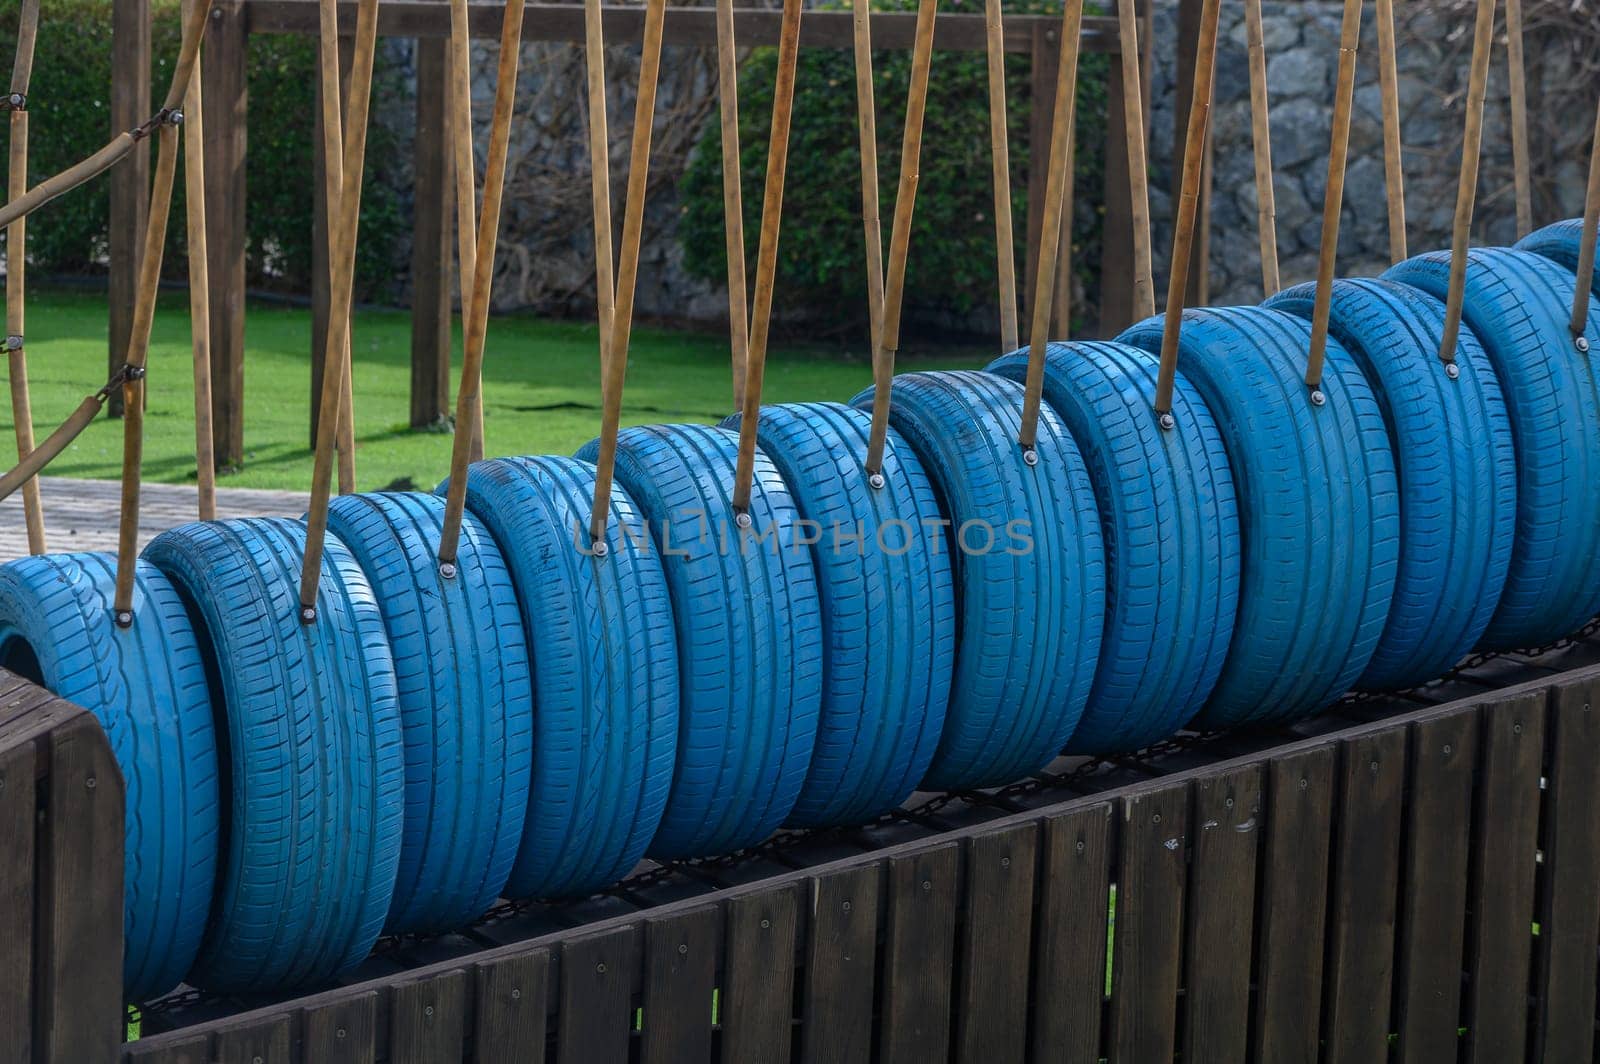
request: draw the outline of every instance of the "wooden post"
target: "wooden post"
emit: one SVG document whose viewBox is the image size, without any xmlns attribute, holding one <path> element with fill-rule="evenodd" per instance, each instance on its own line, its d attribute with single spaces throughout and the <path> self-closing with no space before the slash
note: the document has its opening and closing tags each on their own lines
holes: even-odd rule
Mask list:
<svg viewBox="0 0 1600 1064">
<path fill-rule="evenodd" d="M 1184 166 L 1189 115 L 1193 104 L 1193 79 L 1203 0 L 1180 0 L 1177 31 L 1178 47 L 1174 141 L 1172 154 L 1173 200 L 1177 199 Z M 1212 178 L 1211 155 L 1212 136 L 1208 125 L 1206 132 L 1204 154 L 1197 194 L 1197 222 L 1190 252 L 1185 304 L 1192 306 L 1204 305 L 1208 297 L 1209 224 Z"/>
<path fill-rule="evenodd" d="M 109 316 L 108 376 L 122 366 L 132 326 L 140 244 L 143 238 L 150 174 L 148 145 L 141 140 L 126 159 L 109 173 L 110 220 L 108 235 L 109 270 L 108 287 Z M 151 80 L 152 54 L 149 0 L 114 0 L 112 7 L 113 61 L 110 113 L 112 135 L 132 129 L 146 120 L 151 112 Z M 120 391 L 114 390 L 106 407 L 109 416 L 120 417 L 123 406 Z"/>
<path fill-rule="evenodd" d="M 213 414 L 216 461 L 219 471 L 240 465 L 244 456 L 243 435 L 246 209 L 247 80 L 248 44 L 247 7 L 241 0 L 220 0 L 212 10 L 202 48 L 206 57 L 202 73 L 206 128 L 206 206 L 209 248 Z"/>
<path fill-rule="evenodd" d="M 414 215 L 410 425 L 421 429 L 439 422 L 449 414 L 451 333 L 451 210 L 453 203 L 447 122 L 447 38 L 427 38 L 416 40 L 417 97 L 416 101 Z"/>
</svg>

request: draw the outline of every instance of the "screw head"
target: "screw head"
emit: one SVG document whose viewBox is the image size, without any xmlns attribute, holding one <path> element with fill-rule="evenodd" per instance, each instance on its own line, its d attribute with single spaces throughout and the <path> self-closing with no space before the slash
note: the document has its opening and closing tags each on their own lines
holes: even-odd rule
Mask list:
<svg viewBox="0 0 1600 1064">
<path fill-rule="evenodd" d="M 444 579 L 449 580 L 455 579 L 457 575 L 457 565 L 453 562 L 442 562 L 439 567 L 440 576 Z"/>
<path fill-rule="evenodd" d="M 347 1037 L 347 1032 L 345 1028 L 341 1027 L 335 1031 L 336 1038 L 341 1040 Z"/>
<path fill-rule="evenodd" d="M 14 107 L 22 107 L 25 101 L 25 97 L 20 93 L 12 93 L 9 97 L 10 104 Z"/>
<path fill-rule="evenodd" d="M 770 919 L 764 918 L 760 922 L 760 927 L 763 929 L 768 929 L 771 927 L 771 923 Z"/>
<path fill-rule="evenodd" d="M 1225 808 L 1232 810 L 1235 806 L 1235 800 L 1232 796 L 1225 799 Z"/>
<path fill-rule="evenodd" d="M 679 944 L 676 951 L 681 955 L 687 955 L 688 951 L 688 946 L 685 944 Z"/>
<path fill-rule="evenodd" d="M 847 912 L 852 911 L 853 907 L 852 902 L 846 899 L 841 906 L 842 911 Z"/>
<path fill-rule="evenodd" d="M 1302 777 L 1299 781 L 1298 785 L 1301 790 L 1306 790 L 1309 786 L 1309 779 Z"/>
<path fill-rule="evenodd" d="M 741 529 L 746 530 L 751 528 L 753 524 L 753 520 L 750 514 L 744 511 L 740 511 L 735 516 L 735 525 Z"/>
<path fill-rule="evenodd" d="M 1574 346 L 1577 351 L 1581 353 L 1588 353 L 1590 346 L 1588 339 L 1584 336 L 1579 336 L 1574 339 Z"/>
<path fill-rule="evenodd" d="M 175 126 L 181 125 L 184 120 L 183 110 L 175 109 L 168 114 L 167 119 L 168 124 Z"/>
<path fill-rule="evenodd" d="M 1175 417 L 1169 412 L 1160 414 L 1158 422 L 1160 428 L 1165 431 L 1170 431 L 1175 429 L 1176 423 Z"/>
<path fill-rule="evenodd" d="M 1513 724 L 1513 733 L 1520 735 L 1523 730 L 1523 726 L 1520 722 Z"/>
<path fill-rule="evenodd" d="M 120 628 L 126 629 L 132 626 L 134 619 L 133 613 L 128 610 L 120 610 L 115 612 L 114 622 Z"/>
<path fill-rule="evenodd" d="M 1324 392 L 1320 389 L 1313 389 L 1310 396 L 1310 400 L 1313 405 L 1319 407 L 1326 405 L 1327 398 Z"/>
<path fill-rule="evenodd" d="M 880 490 L 886 486 L 886 479 L 881 472 L 873 472 L 868 477 L 868 483 L 870 487 L 876 490 Z"/>
<path fill-rule="evenodd" d="M 923 880 L 921 884 L 921 889 L 925 892 L 931 892 L 932 884 L 930 880 Z"/>
<path fill-rule="evenodd" d="M 1452 752 L 1452 746 L 1449 744 L 1444 744 L 1442 748 L 1442 753 L 1448 757 Z"/>
<path fill-rule="evenodd" d="M 1152 824 L 1160 824 L 1162 820 L 1162 817 L 1160 813 L 1155 813 L 1152 817 Z"/>
<path fill-rule="evenodd" d="M 303 624 L 311 624 L 315 622 L 317 618 L 317 612 L 314 606 L 302 606 L 300 610 L 300 618 Z"/>
<path fill-rule="evenodd" d="M 97 788 L 97 778 L 93 776 L 88 776 L 85 781 L 85 787 L 91 790 Z"/>
<path fill-rule="evenodd" d="M 1075 848 L 1077 853 L 1081 854 L 1085 852 L 1086 846 L 1084 841 L 1080 840 L 1076 842 Z"/>
<path fill-rule="evenodd" d="M 1000 861 L 1001 868 L 1009 868 L 1011 864 L 1011 858 L 1008 856 L 1003 856 Z"/>
<path fill-rule="evenodd" d="M 603 974 L 607 971 L 607 967 L 604 961 L 596 964 L 596 973 Z"/>
<path fill-rule="evenodd" d="M 510 997 L 514 1000 L 520 1000 L 522 993 L 521 988 L 513 988 L 510 992 Z"/>
<path fill-rule="evenodd" d="M 1025 464 L 1031 467 L 1037 466 L 1039 459 L 1037 450 L 1032 447 L 1024 449 L 1022 457 Z"/>
<path fill-rule="evenodd" d="M 594 544 L 592 552 L 593 556 L 600 558 L 604 558 L 608 556 L 609 552 L 609 547 L 606 541 L 602 540 Z"/>
<path fill-rule="evenodd" d="M 1451 362 L 1446 365 L 1446 375 L 1451 380 L 1458 380 L 1460 376 L 1460 369 L 1458 363 Z"/>
<path fill-rule="evenodd" d="M 434 1015 L 434 1008 L 431 1004 L 424 1007 L 424 1016 L 430 1017 Z"/>
</svg>

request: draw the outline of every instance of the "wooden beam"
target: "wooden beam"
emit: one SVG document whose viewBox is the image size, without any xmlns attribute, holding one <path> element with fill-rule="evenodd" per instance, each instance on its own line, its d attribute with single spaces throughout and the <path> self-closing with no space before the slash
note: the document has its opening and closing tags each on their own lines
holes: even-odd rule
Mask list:
<svg viewBox="0 0 1600 1064">
<path fill-rule="evenodd" d="M 415 123 L 414 233 L 412 263 L 412 315 L 410 425 L 416 429 L 438 424 L 450 411 L 452 207 L 454 203 L 446 122 L 464 120 L 447 114 L 445 93 L 448 43 L 443 37 L 417 40 L 416 65 L 418 90 Z"/>
<path fill-rule="evenodd" d="M 108 376 L 123 365 L 131 333 L 140 246 L 143 238 L 150 174 L 148 144 L 142 141 L 134 146 L 129 156 L 109 173 L 109 292 Z M 114 0 L 112 7 L 113 61 L 110 114 L 112 136 L 144 123 L 151 113 L 151 77 L 152 53 L 149 0 Z M 121 389 L 114 389 L 105 408 L 109 416 L 120 417 L 122 409 Z"/>
<path fill-rule="evenodd" d="M 248 7 L 239 0 L 219 0 L 212 10 L 202 47 L 206 59 L 202 70 L 206 139 L 208 257 L 211 285 L 211 350 L 213 385 L 213 419 L 216 461 L 219 471 L 240 465 L 244 456 L 243 440 L 246 206 Z"/>
<path fill-rule="evenodd" d="M 379 35 L 423 38 L 449 35 L 448 7 L 433 0 L 385 0 L 379 16 Z M 316 0 L 247 0 L 252 32 L 314 34 L 318 28 Z M 523 31 L 524 41 L 583 41 L 583 10 L 579 4 L 527 4 Z M 671 7 L 666 12 L 663 42 L 667 45 L 715 47 L 715 9 Z M 852 48 L 851 11 L 807 11 L 800 38 L 801 47 Z M 984 51 L 986 30 L 982 15 L 939 15 L 933 44 L 936 50 Z M 779 10 L 740 9 L 735 12 L 736 34 L 741 47 L 776 45 L 781 15 Z M 913 44 L 915 12 L 881 12 L 871 15 L 874 48 L 885 50 L 910 50 Z M 644 21 L 643 7 L 608 6 L 602 14 L 606 41 L 618 44 L 641 40 Z M 1035 25 L 1058 26 L 1059 15 L 1008 17 L 1004 35 L 1006 52 L 1030 53 Z M 1115 52 L 1117 45 L 1115 18 L 1087 16 L 1083 21 L 1083 52 Z M 499 35 L 501 5 L 477 2 L 468 5 L 472 37 L 493 39 Z M 354 0 L 339 4 L 341 28 L 354 25 Z"/>
</svg>

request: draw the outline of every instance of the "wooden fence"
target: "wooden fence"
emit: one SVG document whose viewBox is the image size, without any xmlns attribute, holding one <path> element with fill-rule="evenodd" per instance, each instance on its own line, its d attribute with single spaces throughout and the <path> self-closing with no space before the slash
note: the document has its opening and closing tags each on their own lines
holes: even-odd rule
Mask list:
<svg viewBox="0 0 1600 1064">
<path fill-rule="evenodd" d="M 407 1062 L 783 1062 L 914 1061 L 1209 1062 L 1588 1062 L 1595 1050 L 1597 944 L 1600 940 L 1599 665 L 1538 680 L 871 853 L 142 1039 L 120 1050 L 128 1064 Z M 0 906 L 0 1053 L 26 1061 L 17 1033 L 32 1015 L 35 1061 L 112 1061 L 103 1032 L 122 1017 L 115 987 L 120 805 L 112 767 L 87 717 L 6 677 L 0 736 L 0 885 L 37 898 L 31 1010 L 27 1002 L 28 906 Z M 33 772 L 42 772 L 37 808 L 25 784 Z"/>
<path fill-rule="evenodd" d="M 249 37 L 261 33 L 315 34 L 319 25 L 315 0 L 217 0 L 203 43 L 208 235 L 214 440 L 219 467 L 242 462 L 246 223 L 247 83 Z M 453 189 L 445 151 L 446 93 L 423 92 L 416 100 L 416 129 L 435 133 L 417 155 L 413 226 L 412 425 L 424 427 L 451 413 L 449 374 Z M 1108 59 L 1102 327 L 1113 333 L 1131 321 L 1131 223 L 1116 20 L 1104 16 L 1084 18 L 1082 48 Z M 1059 46 L 1059 15 L 1018 15 L 1006 19 L 1005 50 L 1031 57 L 1029 144 L 1034 164 L 1027 178 L 1030 223 L 1025 263 L 1036 261 Z M 129 328 L 132 291 L 148 176 L 148 157 L 141 147 L 112 174 L 110 249 L 111 303 L 109 366 L 121 366 Z M 112 122 L 120 130 L 145 119 L 150 109 L 148 79 L 136 73 L 150 68 L 149 0 L 113 0 L 116 66 L 127 73 L 112 84 Z M 416 38 L 418 79 L 442 82 L 449 25 L 448 6 L 438 0 L 383 0 L 379 21 L 380 35 Z M 310 403 L 313 442 L 327 299 L 323 257 L 326 241 L 320 172 L 307 178 L 307 195 L 318 199 Z M 572 3 L 529 3 L 523 32 L 525 41 L 582 41 L 582 6 Z M 671 6 L 664 25 L 665 45 L 706 48 L 715 46 L 714 10 Z M 815 10 L 804 15 L 802 47 L 849 49 L 852 39 L 848 10 Z M 933 46 L 941 50 L 980 51 L 986 46 L 983 16 L 941 13 Z M 736 12 L 736 39 L 743 48 L 776 43 L 779 12 L 743 8 Z M 874 48 L 909 50 L 916 16 L 908 11 L 873 14 Z M 606 38 L 613 45 L 637 41 L 642 31 L 642 8 L 617 6 L 604 10 Z M 474 3 L 470 22 L 473 37 L 497 36 L 501 8 L 494 3 Z M 1141 47 L 1149 54 L 1148 0 L 1135 0 L 1141 15 Z M 354 27 L 354 0 L 341 3 L 341 27 Z"/>
</svg>

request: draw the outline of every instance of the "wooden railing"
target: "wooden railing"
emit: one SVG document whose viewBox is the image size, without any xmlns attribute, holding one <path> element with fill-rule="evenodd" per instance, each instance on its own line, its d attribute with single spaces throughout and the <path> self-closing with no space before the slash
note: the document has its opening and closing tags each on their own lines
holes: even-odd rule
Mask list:
<svg viewBox="0 0 1600 1064">
<path fill-rule="evenodd" d="M 1600 912 L 1599 667 L 1589 667 L 1118 790 L 1033 810 L 962 830 L 148 1038 L 124 1048 L 125 1062 L 590 1062 L 906 1061 L 1199 1062 L 1575 1062 L 1593 1058 Z"/>
</svg>

